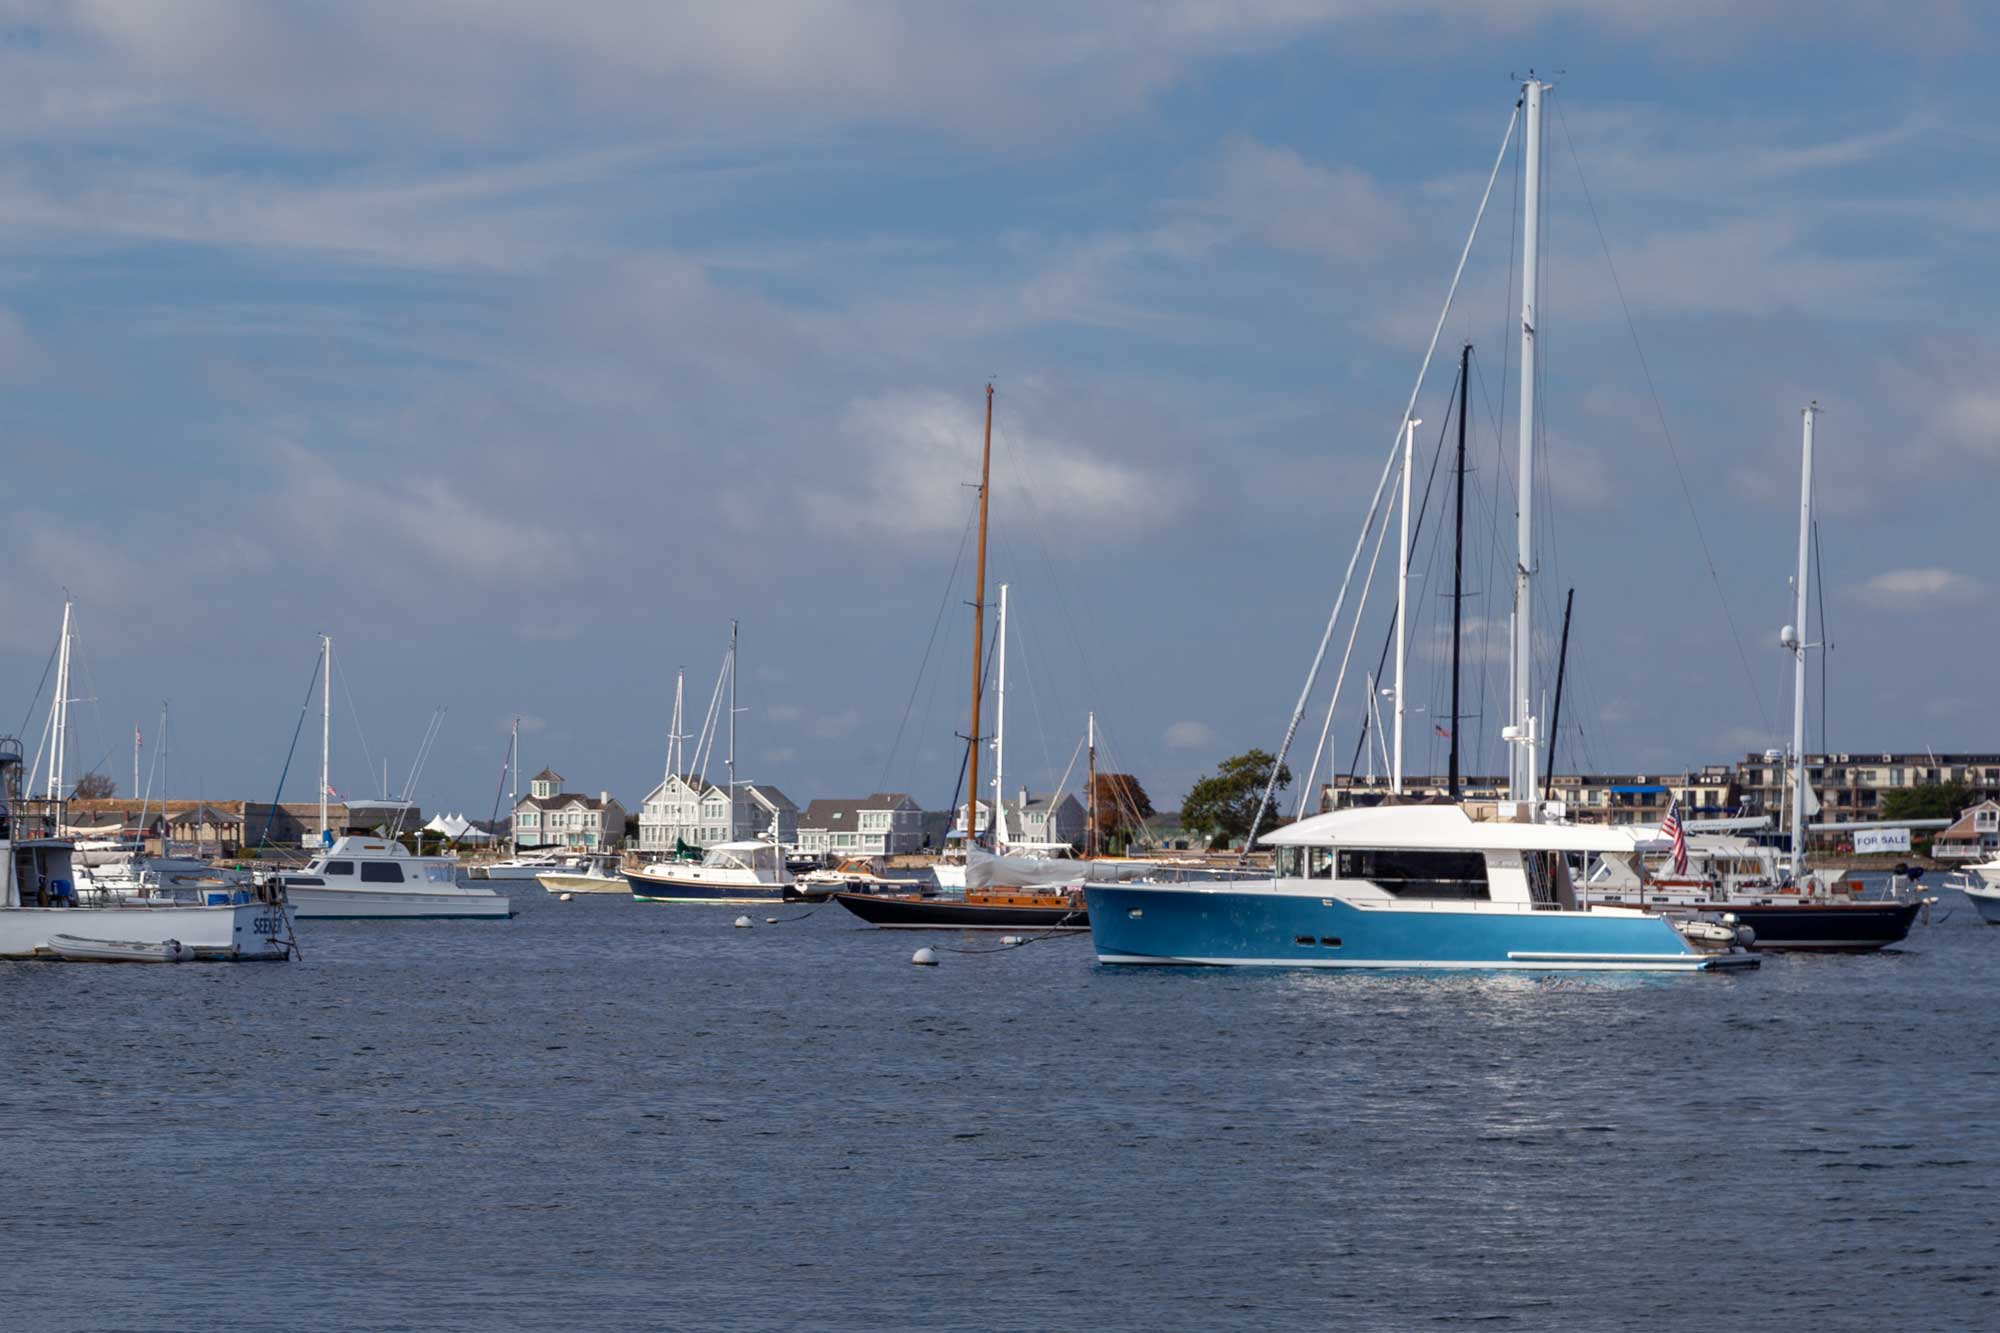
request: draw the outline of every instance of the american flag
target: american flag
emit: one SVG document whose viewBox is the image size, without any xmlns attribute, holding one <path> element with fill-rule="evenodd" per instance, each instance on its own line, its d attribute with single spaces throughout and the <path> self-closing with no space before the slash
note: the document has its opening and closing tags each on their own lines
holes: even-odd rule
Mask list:
<svg viewBox="0 0 2000 1333">
<path fill-rule="evenodd" d="M 1661 835 L 1671 839 L 1673 872 L 1677 875 L 1686 875 L 1688 868 L 1688 853 L 1685 832 L 1678 813 L 1678 800 L 1671 803 L 1668 811 L 1661 824 Z"/>
</svg>

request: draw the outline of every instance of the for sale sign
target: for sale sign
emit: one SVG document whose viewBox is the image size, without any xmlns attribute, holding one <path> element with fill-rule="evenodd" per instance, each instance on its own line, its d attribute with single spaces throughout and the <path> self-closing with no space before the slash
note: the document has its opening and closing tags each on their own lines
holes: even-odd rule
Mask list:
<svg viewBox="0 0 2000 1333">
<path fill-rule="evenodd" d="M 1905 852 L 1911 851 L 1911 831 L 1906 828 L 1859 830 L 1854 834 L 1854 851 L 1858 854 Z"/>
</svg>

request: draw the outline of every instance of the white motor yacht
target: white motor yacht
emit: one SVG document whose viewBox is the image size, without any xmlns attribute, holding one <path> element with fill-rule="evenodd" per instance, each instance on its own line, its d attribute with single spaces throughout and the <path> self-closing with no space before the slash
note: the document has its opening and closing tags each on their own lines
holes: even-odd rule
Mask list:
<svg viewBox="0 0 2000 1333">
<path fill-rule="evenodd" d="M 558 849 L 516 855 L 493 863 L 468 868 L 467 878 L 473 880 L 526 881 L 537 880 L 546 872 L 566 872 L 578 867 L 580 860 L 578 854 Z"/>
<path fill-rule="evenodd" d="M 280 876 L 295 917 L 306 918 L 505 918 L 512 915 L 509 899 L 485 887 L 460 883 L 456 856 L 413 856 L 398 842 L 377 837 L 345 836 L 315 858 L 301 871 Z"/>
<path fill-rule="evenodd" d="M 782 900 L 793 882 L 780 849 L 770 841 L 748 840 L 710 846 L 699 864 L 676 861 L 655 862 L 623 872 L 635 899 L 642 901 L 714 903 L 762 903 Z"/>
<path fill-rule="evenodd" d="M 621 858 L 615 854 L 600 853 L 574 858 L 575 863 L 569 867 L 549 870 L 537 876 L 537 881 L 550 893 L 583 893 L 628 894 L 631 888 L 619 868 Z"/>
</svg>

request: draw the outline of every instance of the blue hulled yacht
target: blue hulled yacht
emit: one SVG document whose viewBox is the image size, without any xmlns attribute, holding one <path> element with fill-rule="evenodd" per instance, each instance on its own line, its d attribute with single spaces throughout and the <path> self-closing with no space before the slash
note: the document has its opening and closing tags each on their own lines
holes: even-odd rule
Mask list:
<svg viewBox="0 0 2000 1333">
<path fill-rule="evenodd" d="M 1566 853 L 1632 850 L 1632 836 L 1618 828 L 1547 820 L 1529 802 L 1393 805 L 1313 816 L 1262 838 L 1275 854 L 1270 880 L 1212 886 L 1169 884 L 1086 885 L 1088 912 L 1097 959 L 1106 964 L 1207 965 L 1396 969 L 1484 969 L 1690 972 L 1756 966 L 1756 957 L 1733 948 L 1710 950 L 1693 945 L 1669 919 L 1637 910 L 1588 906 L 1579 901 L 1568 871 Z"/>
</svg>

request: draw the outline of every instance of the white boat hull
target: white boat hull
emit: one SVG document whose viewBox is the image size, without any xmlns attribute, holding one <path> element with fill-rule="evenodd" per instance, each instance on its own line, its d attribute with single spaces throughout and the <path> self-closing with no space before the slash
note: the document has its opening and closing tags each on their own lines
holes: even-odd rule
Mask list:
<svg viewBox="0 0 2000 1333">
<path fill-rule="evenodd" d="M 630 895 L 631 887 L 622 875 L 610 877 L 568 873 L 545 873 L 537 877 L 538 882 L 550 893 L 580 893 Z"/>
<path fill-rule="evenodd" d="M 549 865 L 496 864 L 480 867 L 473 867 L 467 871 L 467 878 L 493 881 L 533 881 L 552 869 Z"/>
<path fill-rule="evenodd" d="M 174 940 L 192 951 L 195 959 L 222 961 L 281 960 L 289 956 L 292 931 L 281 905 L 253 902 L 233 905 L 127 905 L 92 908 L 0 908 L 0 958 L 48 958 L 61 956 L 53 940 L 60 935 L 85 941 L 159 946 Z"/>
<path fill-rule="evenodd" d="M 504 919 L 512 915 L 509 899 L 484 888 L 446 886 L 358 888 L 339 886 L 304 886 L 292 884 L 286 890 L 294 916 L 301 919 L 384 919 L 473 918 Z"/>
</svg>

